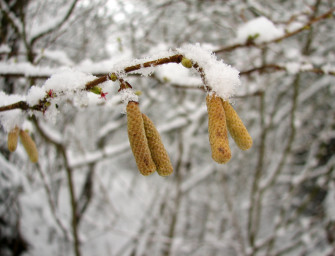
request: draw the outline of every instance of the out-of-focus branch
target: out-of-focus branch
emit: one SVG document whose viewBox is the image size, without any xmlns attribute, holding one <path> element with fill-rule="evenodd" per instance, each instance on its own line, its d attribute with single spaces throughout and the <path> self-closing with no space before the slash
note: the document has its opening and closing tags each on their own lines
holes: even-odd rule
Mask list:
<svg viewBox="0 0 335 256">
<path fill-rule="evenodd" d="M 253 73 L 259 72 L 260 73 L 267 73 L 279 71 L 285 71 L 290 72 L 289 68 L 286 66 L 275 64 L 268 64 L 264 65 L 252 68 L 248 70 L 241 71 L 240 74 L 241 75 L 249 75 Z M 321 75 L 330 75 L 335 76 L 335 71 L 328 71 L 324 69 L 320 68 L 316 68 L 312 67 L 314 68 L 301 68 L 294 72 L 298 73 L 302 73 L 304 72 L 309 73 L 313 73 Z"/>
<path fill-rule="evenodd" d="M 291 37 L 307 29 L 313 25 L 315 23 L 320 21 L 331 17 L 333 12 L 335 11 L 335 8 L 332 8 L 323 14 L 316 17 L 313 17 L 301 27 L 292 31 L 293 32 L 288 32 L 281 36 L 265 42 L 257 44 L 252 41 L 248 40 L 244 43 L 240 43 L 229 45 L 215 51 L 213 52 L 217 54 L 224 52 L 229 52 L 238 48 L 254 47 L 258 47 L 261 48 L 268 45 L 272 43 L 277 43 L 283 40 Z"/>
<path fill-rule="evenodd" d="M 64 235 L 64 237 L 70 241 L 71 236 L 69 232 L 65 226 L 62 222 L 57 213 L 56 206 L 54 201 L 52 197 L 52 193 L 50 188 L 48 184 L 45 176 L 42 170 L 40 165 L 38 163 L 37 168 L 36 168 L 42 180 L 47 196 L 51 212 L 57 224 L 62 231 Z"/>
<path fill-rule="evenodd" d="M 44 138 L 49 142 L 55 145 L 63 157 L 64 161 L 65 168 L 67 176 L 68 185 L 71 204 L 72 222 L 72 231 L 74 247 L 74 251 L 76 256 L 80 256 L 81 255 L 80 248 L 80 244 L 78 230 L 78 217 L 77 215 L 78 211 L 77 202 L 75 194 L 75 190 L 74 185 L 73 178 L 72 174 L 73 170 L 70 165 L 69 162 L 65 146 L 57 141 L 54 140 L 45 133 L 39 125 L 36 119 L 34 118 L 33 117 L 33 122 L 34 122 L 37 129 L 43 138 Z"/>
<path fill-rule="evenodd" d="M 70 17 L 74 10 L 76 5 L 79 1 L 80 0 L 73 0 L 73 1 L 63 18 L 57 23 L 53 26 L 39 33 L 30 39 L 30 45 L 34 45 L 35 42 L 39 39 L 57 30 L 62 27 L 65 23 Z"/>
<path fill-rule="evenodd" d="M 8 5 L 4 0 L 0 0 L 0 11 L 6 16 L 13 27 L 14 29 L 17 33 L 22 35 L 23 31 L 23 25 L 19 18 L 11 11 L 9 6 Z"/>
</svg>

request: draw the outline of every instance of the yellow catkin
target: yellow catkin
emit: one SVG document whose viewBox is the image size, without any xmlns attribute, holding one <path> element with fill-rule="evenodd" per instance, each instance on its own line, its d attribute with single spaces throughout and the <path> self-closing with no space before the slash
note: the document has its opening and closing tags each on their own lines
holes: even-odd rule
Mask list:
<svg viewBox="0 0 335 256">
<path fill-rule="evenodd" d="M 236 112 L 228 101 L 223 101 L 222 99 L 222 103 L 226 116 L 226 118 L 228 130 L 233 139 L 240 149 L 245 150 L 249 149 L 252 145 L 252 139 L 242 121 Z"/>
<path fill-rule="evenodd" d="M 17 146 L 18 138 L 20 129 L 17 127 L 16 127 L 10 131 L 8 135 L 8 139 L 7 143 L 8 149 L 9 151 L 14 152 L 16 150 Z"/>
<path fill-rule="evenodd" d="M 208 127 L 210 146 L 211 144 L 212 157 L 216 162 L 221 163 L 225 163 L 229 161 L 231 157 L 231 153 L 229 145 L 228 136 L 225 113 L 223 107 L 221 103 L 221 98 L 214 95 L 207 95 L 206 99 L 208 115 Z"/>
<path fill-rule="evenodd" d="M 137 102 L 130 101 L 127 106 L 127 118 L 128 136 L 131 148 L 138 168 L 141 174 L 146 176 L 156 171 L 156 167 L 151 156 L 151 154 L 145 132 L 144 127 L 142 116 Z"/>
<path fill-rule="evenodd" d="M 31 162 L 36 163 L 38 160 L 38 153 L 37 148 L 35 143 L 27 132 L 23 130 L 20 130 L 20 134 L 19 132 L 21 142 L 23 145 L 29 157 Z"/>
<path fill-rule="evenodd" d="M 158 174 L 162 176 L 168 176 L 172 174 L 173 170 L 173 168 L 170 159 L 166 150 L 161 140 L 161 138 L 154 124 L 150 119 L 149 117 L 144 114 L 142 114 L 146 136 L 148 141 L 148 143 L 152 158 L 156 166 Z"/>
</svg>

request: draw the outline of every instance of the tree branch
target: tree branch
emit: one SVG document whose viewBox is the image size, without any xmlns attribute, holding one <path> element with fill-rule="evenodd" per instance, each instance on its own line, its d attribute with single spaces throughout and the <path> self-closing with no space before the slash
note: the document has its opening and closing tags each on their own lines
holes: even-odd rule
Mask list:
<svg viewBox="0 0 335 256">
<path fill-rule="evenodd" d="M 15 14 L 11 11 L 9 6 L 8 5 L 4 0 L 0 0 L 0 10 L 8 19 L 12 25 L 14 29 L 18 34 L 22 35 L 23 29 L 23 25 L 19 18 L 17 18 Z"/>
<path fill-rule="evenodd" d="M 74 10 L 76 5 L 78 2 L 78 0 L 73 0 L 73 1 L 68 10 L 62 19 L 56 24 L 54 26 L 43 31 L 31 38 L 30 43 L 30 45 L 34 45 L 35 42 L 39 39 L 57 30 L 61 27 L 62 27 L 65 22 L 69 19 Z"/>
<path fill-rule="evenodd" d="M 261 48 L 266 46 L 272 43 L 277 43 L 283 40 L 291 37 L 307 29 L 315 23 L 320 21 L 331 17 L 333 12 L 335 11 L 335 7 L 328 10 L 328 11 L 321 15 L 316 17 L 311 18 L 311 19 L 298 29 L 291 31 L 293 32 L 288 32 L 282 36 L 273 39 L 266 42 L 261 43 L 257 44 L 252 41 L 248 40 L 244 43 L 239 43 L 227 46 L 217 50 L 213 52 L 217 54 L 220 53 L 225 52 L 229 52 L 238 48 L 255 47 Z"/>
<path fill-rule="evenodd" d="M 169 63 L 180 63 L 183 56 L 181 54 L 177 54 L 168 57 L 142 63 L 126 67 L 122 70 L 119 72 L 129 73 L 140 69 L 143 68 L 153 67 Z M 47 95 L 44 99 L 40 100 L 39 104 L 33 106 L 29 106 L 26 101 L 22 101 L 8 105 L 0 107 L 0 112 L 16 109 L 29 110 L 27 109 L 42 111 L 46 110 L 47 106 L 45 105 L 47 102 L 48 97 Z M 82 89 L 88 91 L 95 86 L 96 86 L 111 79 L 109 74 L 97 78 L 85 84 L 85 89 Z"/>
</svg>

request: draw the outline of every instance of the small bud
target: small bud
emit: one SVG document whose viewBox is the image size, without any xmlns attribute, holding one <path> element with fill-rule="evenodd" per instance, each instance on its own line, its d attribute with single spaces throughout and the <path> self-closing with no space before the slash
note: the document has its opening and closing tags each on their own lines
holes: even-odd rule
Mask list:
<svg viewBox="0 0 335 256">
<path fill-rule="evenodd" d="M 192 61 L 190 59 L 183 57 L 181 63 L 184 67 L 189 68 L 191 68 L 193 65 Z"/>
<path fill-rule="evenodd" d="M 170 159 L 166 150 L 161 140 L 161 138 L 154 124 L 150 119 L 149 117 L 144 114 L 142 114 L 143 121 L 146 135 L 148 142 L 148 143 L 152 158 L 156 166 L 158 174 L 162 176 L 167 176 L 171 175 L 173 171 L 173 167 L 170 161 Z"/>
<path fill-rule="evenodd" d="M 135 95 L 139 96 L 142 95 L 142 91 L 137 90 L 136 92 L 135 90 Z"/>
<path fill-rule="evenodd" d="M 99 95 L 101 94 L 102 90 L 99 86 L 95 86 L 91 88 L 90 91 L 91 92 L 96 94 Z"/>
<path fill-rule="evenodd" d="M 10 131 L 8 135 L 8 139 L 7 143 L 8 149 L 9 151 L 14 152 L 16 150 L 17 146 L 18 139 L 19 133 L 19 129 L 20 128 L 16 127 Z"/>
<path fill-rule="evenodd" d="M 109 78 L 113 81 L 116 81 L 117 79 L 117 77 L 115 73 L 111 73 Z"/>
<path fill-rule="evenodd" d="M 127 121 L 128 137 L 133 154 L 138 168 L 141 174 L 146 176 L 151 174 L 156 171 L 156 167 L 153 161 L 145 132 L 144 125 L 141 112 L 140 113 L 139 107 L 137 102 L 130 101 L 128 104 L 126 109 L 127 113 Z"/>
<path fill-rule="evenodd" d="M 214 94 L 212 95 L 207 95 L 206 100 L 207 107 L 208 113 L 208 123 L 209 139 L 211 147 L 212 154 L 212 158 L 218 163 L 225 163 L 229 161 L 231 157 L 231 153 L 229 145 L 227 128 L 226 123 L 226 118 L 225 113 L 223 107 L 221 103 L 221 98 Z"/>
<path fill-rule="evenodd" d="M 54 98 L 56 95 L 52 89 L 50 89 L 47 93 L 47 97 L 52 98 Z"/>
<path fill-rule="evenodd" d="M 27 132 L 23 130 L 20 130 L 20 134 L 19 132 L 21 142 L 23 145 L 29 157 L 31 162 L 36 163 L 38 160 L 38 153 L 37 148 L 35 143 Z"/>
<path fill-rule="evenodd" d="M 228 101 L 222 101 L 222 103 L 225 113 L 228 130 L 230 134 L 239 148 L 243 150 L 245 150 L 249 149 L 252 145 L 252 139 L 242 121 L 235 110 L 233 108 Z"/>
</svg>

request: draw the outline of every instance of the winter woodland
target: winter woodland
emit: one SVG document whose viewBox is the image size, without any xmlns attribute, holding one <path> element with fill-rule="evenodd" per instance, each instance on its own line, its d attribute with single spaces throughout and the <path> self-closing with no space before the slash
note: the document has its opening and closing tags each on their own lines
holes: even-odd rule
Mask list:
<svg viewBox="0 0 335 256">
<path fill-rule="evenodd" d="M 335 3 L 331 0 L 268 1 L 262 0 L 93 0 L 26 0 L 0 0 L 0 256 L 21 255 L 87 256 L 91 255 L 136 256 L 226 255 L 257 256 L 306 255 L 335 256 L 335 96 Z M 173 174 L 164 177 L 154 173 L 145 177 L 139 172 L 128 140 L 126 106 L 129 101 L 138 101 L 140 110 L 155 123 L 173 165 Z M 233 105 L 253 139 L 252 148 L 243 151 L 229 138 L 231 160 L 221 165 L 212 160 L 209 140 L 206 95 L 213 92 Z M 22 137 L 14 153 L 7 144 L 8 134 L 17 127 L 35 142 L 38 158 L 27 154 Z M 191 62 L 189 69 L 180 63 L 184 58 Z"/>
</svg>

